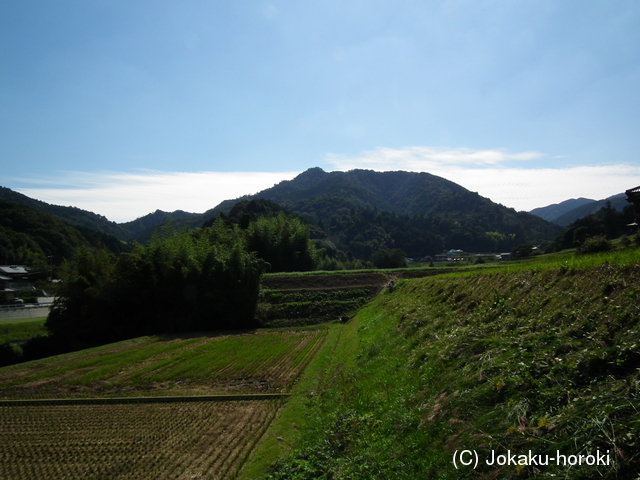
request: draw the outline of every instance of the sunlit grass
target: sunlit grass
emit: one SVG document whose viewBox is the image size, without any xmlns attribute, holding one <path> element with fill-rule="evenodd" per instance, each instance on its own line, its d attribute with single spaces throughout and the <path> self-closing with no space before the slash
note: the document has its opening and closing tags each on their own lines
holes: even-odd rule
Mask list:
<svg viewBox="0 0 640 480">
<path fill-rule="evenodd" d="M 496 270 L 398 281 L 395 292 L 384 291 L 346 327 L 326 369 L 328 381 L 308 401 L 305 415 L 307 426 L 301 433 L 296 452 L 273 467 L 270 479 L 296 479 L 338 476 L 346 478 L 538 478 L 539 474 L 564 478 L 630 478 L 639 459 L 640 405 L 640 274 L 638 250 L 625 250 L 579 257 L 570 252 L 502 266 Z M 451 460 L 454 450 L 471 449 L 486 455 L 491 451 L 578 454 L 610 451 L 610 467 L 550 465 L 543 467 L 481 465 L 477 470 L 456 471 Z"/>
<path fill-rule="evenodd" d="M 1 319 L 0 321 L 0 344 L 10 342 L 22 342 L 34 337 L 48 335 L 48 332 L 44 325 L 47 317 L 43 317 L 39 318 Z"/>
<path fill-rule="evenodd" d="M 578 255 L 573 251 L 565 251 L 553 254 L 543 255 L 517 261 L 511 261 L 486 268 L 470 268 L 463 270 L 445 273 L 445 275 L 453 277 L 474 275 L 478 273 L 514 273 L 526 271 L 561 270 L 579 270 L 596 267 L 605 264 L 617 266 L 631 266 L 640 265 L 640 248 L 631 248 L 586 255 Z"/>
<path fill-rule="evenodd" d="M 146 337 L 7 367 L 0 368 L 0 398 L 41 398 L 66 396 L 113 396 L 224 393 L 256 389 L 260 392 L 286 392 L 325 340 L 327 328 L 268 331 L 210 336 L 195 335 L 191 338 L 171 337 Z"/>
</svg>

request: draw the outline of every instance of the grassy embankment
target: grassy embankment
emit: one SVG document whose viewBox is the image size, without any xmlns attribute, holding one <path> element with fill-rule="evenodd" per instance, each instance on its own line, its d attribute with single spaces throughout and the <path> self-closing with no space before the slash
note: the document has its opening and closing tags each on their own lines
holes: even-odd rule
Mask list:
<svg viewBox="0 0 640 480">
<path fill-rule="evenodd" d="M 41 317 L 39 318 L 26 318 L 4 319 L 0 319 L 0 344 L 15 342 L 21 342 L 37 336 L 43 336 L 48 334 L 48 332 L 44 325 L 47 317 Z"/>
<path fill-rule="evenodd" d="M 640 251 L 636 250 L 515 265 L 496 270 L 399 281 L 395 292 L 383 292 L 348 324 L 336 327 L 303 378 L 288 405 L 244 470 L 244 478 L 256 478 L 272 458 L 284 455 L 268 477 L 275 479 L 344 478 L 545 478 L 552 475 L 561 478 L 635 478 L 640 467 Z M 452 460 L 462 449 L 478 453 L 478 465 L 456 469 Z M 488 464 L 492 455 L 517 455 L 505 465 Z M 530 452 L 538 465 L 519 465 Z M 559 453 L 568 457 L 565 464 L 551 460 Z"/>
</svg>

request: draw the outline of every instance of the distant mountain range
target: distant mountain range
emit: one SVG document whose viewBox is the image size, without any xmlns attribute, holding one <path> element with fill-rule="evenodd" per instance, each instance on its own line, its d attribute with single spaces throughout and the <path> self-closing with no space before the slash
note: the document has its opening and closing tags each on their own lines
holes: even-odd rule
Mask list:
<svg viewBox="0 0 640 480">
<path fill-rule="evenodd" d="M 179 210 L 172 212 L 165 212 L 161 210 L 157 210 L 151 213 L 132 221 L 118 224 L 124 229 L 137 241 L 141 243 L 147 242 L 158 227 L 171 222 L 179 228 L 189 227 L 190 228 L 196 228 L 202 225 L 202 223 L 211 217 L 200 214 L 186 212 Z"/>
<path fill-rule="evenodd" d="M 529 213 L 536 215 L 548 221 L 552 222 L 561 216 L 577 208 L 594 202 L 594 200 L 581 197 L 579 198 L 566 200 L 560 203 L 532 209 Z"/>
<path fill-rule="evenodd" d="M 529 212 L 551 222 L 563 227 L 567 226 L 579 219 L 596 212 L 610 202 L 612 207 L 616 210 L 621 211 L 630 204 L 626 200 L 626 194 L 618 194 L 602 200 L 593 200 L 584 198 L 572 199 L 560 203 L 534 209 Z"/>
<path fill-rule="evenodd" d="M 347 172 L 326 172 L 319 168 L 311 168 L 289 181 L 284 181 L 257 194 L 226 201 L 201 214 L 180 211 L 166 212 L 159 210 L 132 221 L 118 224 L 98 214 L 73 207 L 54 206 L 0 186 L 0 199 L 21 204 L 54 216 L 72 226 L 87 230 L 94 230 L 105 236 L 114 237 L 123 242 L 146 242 L 156 229 L 170 221 L 177 228 L 197 228 L 221 213 L 229 213 L 240 200 L 270 200 L 314 225 L 312 230 L 316 238 L 329 248 L 342 249 L 360 257 L 367 257 L 377 248 L 398 247 L 415 256 L 438 253 L 444 249 L 454 248 L 472 251 L 506 251 L 518 244 L 526 243 L 537 244 L 555 239 L 563 226 L 604 206 L 607 200 L 620 211 L 626 204 L 623 194 L 599 201 L 581 198 L 535 209 L 531 213 L 519 212 L 496 203 L 446 179 L 426 173 L 402 172 L 376 172 L 368 170 L 354 170 Z"/>
</svg>

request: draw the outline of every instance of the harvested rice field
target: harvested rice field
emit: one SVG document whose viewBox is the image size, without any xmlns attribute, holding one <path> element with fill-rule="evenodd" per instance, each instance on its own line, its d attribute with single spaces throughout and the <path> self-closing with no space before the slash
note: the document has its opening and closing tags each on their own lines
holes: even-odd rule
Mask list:
<svg viewBox="0 0 640 480">
<path fill-rule="evenodd" d="M 286 395 L 325 341 L 328 328 L 314 328 L 182 336 L 144 337 L 16 365 L 0 368 L 0 478 L 4 480 L 44 479 L 51 480 L 104 479 L 233 479 L 286 400 Z"/>
<path fill-rule="evenodd" d="M 99 479 L 232 479 L 241 465 L 274 416 L 280 403 L 275 399 L 225 402 L 190 402 L 158 404 L 0 406 L 0 478 L 7 480 L 41 479 L 56 480 Z"/>
</svg>

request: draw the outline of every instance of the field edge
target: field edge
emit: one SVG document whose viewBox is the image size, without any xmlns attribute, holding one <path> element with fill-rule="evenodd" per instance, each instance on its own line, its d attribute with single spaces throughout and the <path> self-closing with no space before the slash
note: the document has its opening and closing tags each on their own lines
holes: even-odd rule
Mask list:
<svg viewBox="0 0 640 480">
<path fill-rule="evenodd" d="M 297 445 L 301 431 L 304 426 L 305 412 L 310 397 L 314 395 L 317 388 L 323 382 L 327 367 L 331 362 L 331 356 L 340 340 L 343 330 L 348 325 L 332 324 L 329 328 L 329 332 L 323 344 L 309 363 L 291 392 L 289 398 L 285 400 L 272 421 L 251 452 L 239 471 L 238 480 L 256 480 L 264 477 L 272 463 L 291 452 Z"/>
</svg>

